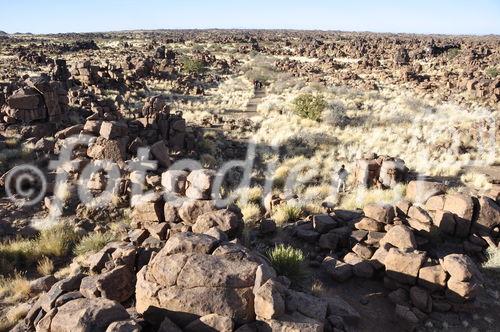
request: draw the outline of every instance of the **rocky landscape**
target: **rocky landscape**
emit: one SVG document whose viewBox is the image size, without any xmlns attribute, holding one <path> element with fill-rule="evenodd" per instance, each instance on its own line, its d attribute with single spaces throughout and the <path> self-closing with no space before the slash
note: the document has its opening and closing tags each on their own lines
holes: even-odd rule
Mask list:
<svg viewBox="0 0 500 332">
<path fill-rule="evenodd" d="M 274 30 L 161 30 L 56 35 L 0 34 L 0 331 L 94 332 L 189 331 L 496 331 L 500 322 L 500 128 L 500 38 L 496 36 L 458 36 Z"/>
</svg>

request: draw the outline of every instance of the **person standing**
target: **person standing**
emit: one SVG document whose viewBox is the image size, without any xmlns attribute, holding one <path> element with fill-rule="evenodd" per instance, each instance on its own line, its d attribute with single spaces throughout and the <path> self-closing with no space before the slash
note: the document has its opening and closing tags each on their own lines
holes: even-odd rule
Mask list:
<svg viewBox="0 0 500 332">
<path fill-rule="evenodd" d="M 337 192 L 345 192 L 346 188 L 346 184 L 348 175 L 349 174 L 345 168 L 345 165 L 342 165 L 337 174 L 338 181 Z"/>
</svg>

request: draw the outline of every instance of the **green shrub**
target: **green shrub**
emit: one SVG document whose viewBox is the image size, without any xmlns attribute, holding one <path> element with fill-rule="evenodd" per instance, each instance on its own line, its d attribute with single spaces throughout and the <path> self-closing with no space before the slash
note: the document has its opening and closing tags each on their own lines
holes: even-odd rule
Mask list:
<svg viewBox="0 0 500 332">
<path fill-rule="evenodd" d="M 202 73 L 205 69 L 203 62 L 199 60 L 191 58 L 186 57 L 181 60 L 182 68 L 184 72 L 191 74 L 198 74 Z"/>
<path fill-rule="evenodd" d="M 496 67 L 488 67 L 485 71 L 486 75 L 491 78 L 493 79 L 497 77 L 500 73 L 500 69 L 499 69 Z"/>
<path fill-rule="evenodd" d="M 447 52 L 446 50 L 446 54 L 449 59 L 453 59 L 454 58 L 460 53 L 460 49 L 458 48 L 450 48 Z"/>
<path fill-rule="evenodd" d="M 74 251 L 76 255 L 80 255 L 84 254 L 88 252 L 96 252 L 103 248 L 107 244 L 115 240 L 116 240 L 116 235 L 112 233 L 109 232 L 105 233 L 92 233 L 84 237 L 76 247 Z"/>
<path fill-rule="evenodd" d="M 280 244 L 271 249 L 267 253 L 272 265 L 276 271 L 278 275 L 282 275 L 287 277 L 292 283 L 297 284 L 304 280 L 307 275 L 306 271 L 304 269 L 304 262 L 305 258 L 303 252 L 299 249 L 297 249 L 287 245 Z"/>
<path fill-rule="evenodd" d="M 327 106 L 327 103 L 322 95 L 302 94 L 295 98 L 293 102 L 294 108 L 294 112 L 301 117 L 306 118 L 313 120 L 318 121 L 320 120 L 323 112 Z"/>
</svg>

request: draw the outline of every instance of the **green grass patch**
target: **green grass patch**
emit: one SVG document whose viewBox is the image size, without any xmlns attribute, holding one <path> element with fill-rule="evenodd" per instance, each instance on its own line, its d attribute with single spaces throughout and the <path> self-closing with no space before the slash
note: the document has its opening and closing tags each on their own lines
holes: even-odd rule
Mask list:
<svg viewBox="0 0 500 332">
<path fill-rule="evenodd" d="M 307 273 L 304 268 L 304 263 L 305 257 L 302 251 L 291 246 L 282 244 L 280 244 L 271 249 L 267 253 L 272 265 L 278 274 L 285 276 L 290 279 L 292 283 L 297 284 L 301 283 L 307 277 Z"/>
</svg>

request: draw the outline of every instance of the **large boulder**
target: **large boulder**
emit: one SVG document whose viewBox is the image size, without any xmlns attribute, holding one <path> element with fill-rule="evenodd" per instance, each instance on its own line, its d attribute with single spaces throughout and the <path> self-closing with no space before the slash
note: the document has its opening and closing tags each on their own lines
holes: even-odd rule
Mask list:
<svg viewBox="0 0 500 332">
<path fill-rule="evenodd" d="M 285 313 L 285 292 L 286 288 L 278 282 L 272 279 L 269 279 L 262 285 L 255 290 L 255 312 L 258 317 L 265 319 L 272 319 L 277 318 L 281 316 Z"/>
<path fill-rule="evenodd" d="M 359 221 L 355 224 L 356 229 L 361 230 L 372 231 L 379 232 L 377 231 L 382 231 L 384 228 L 384 223 L 378 221 L 374 219 L 366 217 L 365 217 Z"/>
<path fill-rule="evenodd" d="M 469 235 L 470 228 L 473 215 L 474 211 L 474 204 L 471 196 L 464 194 L 453 194 L 449 195 L 446 195 L 444 207 L 443 209 L 450 212 L 454 214 L 456 226 L 455 227 L 455 235 L 459 237 L 465 237 Z"/>
<path fill-rule="evenodd" d="M 404 250 L 396 248 L 391 248 L 384 260 L 387 276 L 388 276 L 400 282 L 413 285 L 416 283 L 416 279 L 420 268 L 425 260 L 426 256 L 425 252 L 409 249 Z"/>
<path fill-rule="evenodd" d="M 411 229 L 404 225 L 397 225 L 392 227 L 380 241 L 380 247 L 387 243 L 400 249 L 416 249 L 417 243 L 414 235 Z"/>
<path fill-rule="evenodd" d="M 197 217 L 195 224 L 192 227 L 193 232 L 200 233 L 204 233 L 208 231 L 213 227 L 216 227 L 228 235 L 229 238 L 233 238 L 237 236 L 242 230 L 243 226 L 243 222 L 239 216 L 235 213 L 226 209 L 207 212 Z"/>
<path fill-rule="evenodd" d="M 165 246 L 138 274 L 136 288 L 136 310 L 148 319 L 158 324 L 164 317 L 168 317 L 178 325 L 184 327 L 199 317 L 211 314 L 216 314 L 230 318 L 238 325 L 253 321 L 255 316 L 253 290 L 256 271 L 259 264 L 243 251 L 238 256 L 232 252 L 211 255 L 213 247 L 212 237 L 201 234 L 191 234 L 184 239 L 177 238 L 187 233 L 181 233 L 168 240 Z M 190 244 L 186 244 L 185 240 L 190 240 Z"/>
<path fill-rule="evenodd" d="M 428 265 L 430 266 L 425 266 L 420 269 L 418 276 L 418 284 L 432 291 L 442 289 L 446 286 L 447 274 L 445 270 L 439 265 Z"/>
<path fill-rule="evenodd" d="M 179 217 L 187 224 L 191 225 L 195 223 L 198 217 L 203 214 L 215 210 L 215 205 L 213 201 L 201 200 L 190 200 L 182 203 L 181 207 L 178 210 Z"/>
<path fill-rule="evenodd" d="M 447 186 L 439 182 L 435 182 L 424 180 L 415 180 L 408 183 L 406 191 L 406 195 L 407 199 L 413 202 L 421 203 L 425 203 L 430 197 L 437 195 L 443 194 L 446 192 Z"/>
<path fill-rule="evenodd" d="M 185 327 L 184 331 L 189 332 L 211 332 L 215 331 L 224 332 L 232 332 L 234 329 L 234 324 L 231 318 L 223 316 L 216 314 L 210 314 L 201 317 L 198 319 L 192 322 L 187 326 Z"/>
<path fill-rule="evenodd" d="M 500 225 L 500 207 L 496 201 L 487 196 L 483 196 L 479 198 L 479 214 L 476 223 L 475 228 L 477 228 L 480 234 L 486 235 L 490 233 L 493 228 Z"/>
<path fill-rule="evenodd" d="M 394 208 L 390 205 L 372 204 L 367 204 L 363 209 L 364 215 L 369 218 L 373 219 L 380 223 L 391 224 L 394 218 L 395 214 Z"/>
<path fill-rule="evenodd" d="M 132 296 L 134 291 L 135 275 L 131 269 L 125 265 L 121 265 L 108 272 L 98 275 L 85 277 L 81 282 L 80 291 L 85 297 L 90 298 L 101 297 L 120 302 L 124 302 Z"/>
<path fill-rule="evenodd" d="M 280 331 L 299 332 L 322 332 L 324 328 L 324 324 L 323 323 L 303 315 L 298 312 L 294 312 L 293 314 L 288 314 L 284 315 L 279 319 L 262 319 L 262 324 L 257 331 L 268 332 Z"/>
<path fill-rule="evenodd" d="M 186 196 L 192 199 L 210 199 L 211 197 L 212 185 L 216 174 L 215 171 L 206 169 L 199 169 L 191 172 L 187 177 L 187 183 Z"/>
<path fill-rule="evenodd" d="M 180 194 L 184 194 L 187 182 L 187 178 L 188 174 L 186 171 L 180 170 L 169 170 L 161 174 L 161 183 L 165 191 Z"/>
<path fill-rule="evenodd" d="M 444 270 L 449 273 L 451 277 L 458 281 L 467 281 L 471 279 L 475 276 L 479 276 L 479 271 L 475 264 L 469 256 L 462 254 L 449 254 L 443 258 L 440 262 Z"/>
<path fill-rule="evenodd" d="M 128 319 L 129 315 L 123 306 L 116 302 L 106 299 L 101 298 L 93 299 L 80 298 L 68 302 L 57 308 L 54 316 L 52 317 L 48 314 L 41 320 L 39 324 L 47 324 L 49 319 L 51 323 L 45 326 L 50 326 L 50 332 L 105 332 L 108 326 L 114 322 Z"/>
</svg>

